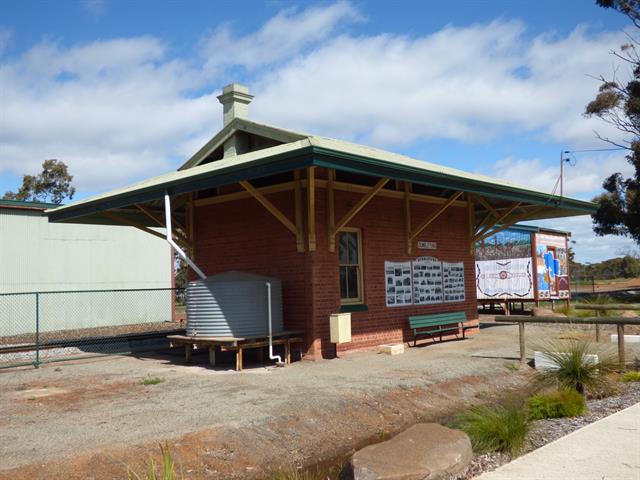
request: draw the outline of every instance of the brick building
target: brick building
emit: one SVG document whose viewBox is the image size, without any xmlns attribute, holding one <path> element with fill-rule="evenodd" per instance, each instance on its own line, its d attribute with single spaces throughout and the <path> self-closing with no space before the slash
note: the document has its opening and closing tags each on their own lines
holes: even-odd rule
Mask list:
<svg viewBox="0 0 640 480">
<path fill-rule="evenodd" d="M 339 345 L 339 351 L 365 348 L 409 339 L 407 317 L 415 314 L 465 311 L 469 325 L 477 324 L 474 246 L 477 242 L 520 221 L 587 214 L 595 210 L 592 203 L 549 194 L 486 177 L 347 142 L 277 128 L 248 121 L 248 105 L 253 98 L 246 87 L 231 84 L 218 97 L 224 109 L 224 127 L 177 171 L 48 212 L 50 221 L 129 225 L 155 235 L 162 235 L 150 227 L 162 227 L 168 199 L 174 224 L 171 241 L 184 250 L 196 273 L 207 276 L 231 270 L 247 271 L 282 279 L 285 328 L 304 331 L 306 357 L 333 356 L 335 346 L 329 342 L 329 315 L 340 311 L 352 312 L 352 342 Z"/>
</svg>

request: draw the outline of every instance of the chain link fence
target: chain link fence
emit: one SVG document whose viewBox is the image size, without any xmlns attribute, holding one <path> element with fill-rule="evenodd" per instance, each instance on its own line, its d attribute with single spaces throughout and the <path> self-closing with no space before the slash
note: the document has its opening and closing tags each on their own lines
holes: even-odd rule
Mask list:
<svg viewBox="0 0 640 480">
<path fill-rule="evenodd" d="M 0 368 L 30 365 L 38 367 L 40 363 L 102 355 L 123 354 L 157 350 L 169 346 L 165 335 L 183 332 L 184 290 L 167 288 L 163 289 L 137 289 L 10 293 L 0 294 Z"/>
</svg>

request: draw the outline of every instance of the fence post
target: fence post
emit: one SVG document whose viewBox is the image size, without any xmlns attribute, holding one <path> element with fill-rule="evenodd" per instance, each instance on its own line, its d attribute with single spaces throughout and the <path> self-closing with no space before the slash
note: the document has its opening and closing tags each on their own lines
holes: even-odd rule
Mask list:
<svg viewBox="0 0 640 480">
<path fill-rule="evenodd" d="M 525 341 L 525 326 L 524 322 L 519 322 L 519 330 L 520 352 L 520 361 L 522 364 L 526 363 Z"/>
<path fill-rule="evenodd" d="M 39 293 L 35 293 L 35 297 L 36 305 L 35 303 L 36 311 L 36 323 L 35 342 L 36 354 L 35 365 L 34 363 L 35 368 L 39 368 L 40 362 L 40 340 L 39 336 L 40 332 L 39 303 Z"/>
<path fill-rule="evenodd" d="M 600 342 L 600 324 L 596 322 L 595 327 L 596 341 L 597 343 Z M 603 315 L 603 312 L 599 310 L 596 310 L 596 316 L 599 317 L 605 316 L 607 315 Z"/>
<path fill-rule="evenodd" d="M 617 324 L 618 344 L 618 354 L 620 367 L 623 368 L 625 367 L 625 363 L 624 338 L 624 324 Z"/>
</svg>

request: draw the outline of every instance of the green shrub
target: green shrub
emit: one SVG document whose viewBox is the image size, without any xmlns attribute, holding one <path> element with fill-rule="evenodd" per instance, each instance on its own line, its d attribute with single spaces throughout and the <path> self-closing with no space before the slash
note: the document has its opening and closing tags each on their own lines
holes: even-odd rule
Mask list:
<svg viewBox="0 0 640 480">
<path fill-rule="evenodd" d="M 468 434 L 475 452 L 492 452 L 496 451 L 509 453 L 513 456 L 517 456 L 522 450 L 526 436 L 530 427 L 530 422 L 525 409 L 518 403 L 511 403 L 507 405 L 489 406 L 479 406 L 458 415 L 455 421 L 455 426 Z"/>
<path fill-rule="evenodd" d="M 127 471 L 127 480 L 177 480 L 178 478 L 175 471 L 175 465 L 167 442 L 163 445 L 160 446 L 162 461 L 159 475 L 156 471 L 156 466 L 152 457 L 147 466 L 147 471 L 146 476 L 142 477 L 133 472 L 128 468 Z"/>
<path fill-rule="evenodd" d="M 583 395 L 574 390 L 562 390 L 549 394 L 541 394 L 531 397 L 528 401 L 528 413 L 530 419 L 573 417 L 580 415 L 586 411 L 586 401 Z"/>
<path fill-rule="evenodd" d="M 621 380 L 624 382 L 640 382 L 640 371 L 627 371 L 622 375 Z"/>
<path fill-rule="evenodd" d="M 590 361 L 588 356 L 591 351 L 591 344 L 586 341 L 573 339 L 563 342 L 552 342 L 540 349 L 545 356 L 558 367 L 542 370 L 536 370 L 536 382 L 543 387 L 559 387 L 563 389 L 573 389 L 584 395 L 586 391 L 594 392 L 605 388 L 608 383 L 608 374 L 612 372 L 616 365 L 612 358 L 600 355 L 597 363 Z"/>
</svg>

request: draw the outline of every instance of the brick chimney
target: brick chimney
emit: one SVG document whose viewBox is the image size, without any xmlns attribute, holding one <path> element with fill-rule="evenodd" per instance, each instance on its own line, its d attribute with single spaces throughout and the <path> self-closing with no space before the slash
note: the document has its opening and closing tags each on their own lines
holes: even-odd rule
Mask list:
<svg viewBox="0 0 640 480">
<path fill-rule="evenodd" d="M 249 87 L 239 84 L 233 83 L 224 87 L 221 95 L 217 97 L 220 102 L 223 106 L 223 126 L 227 126 L 234 118 L 248 118 L 248 105 L 250 104 L 254 97 L 249 94 Z"/>
</svg>

